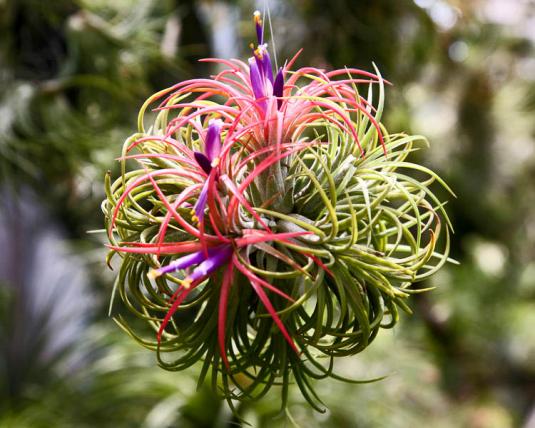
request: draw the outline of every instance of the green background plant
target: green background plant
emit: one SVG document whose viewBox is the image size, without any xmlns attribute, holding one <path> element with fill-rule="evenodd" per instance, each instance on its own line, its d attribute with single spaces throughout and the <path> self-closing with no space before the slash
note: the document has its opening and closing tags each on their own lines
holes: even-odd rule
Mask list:
<svg viewBox="0 0 535 428">
<path fill-rule="evenodd" d="M 0 178 L 2 185 L 0 279 L 0 427 L 51 426 L 228 426 L 233 416 L 208 390 L 195 391 L 196 371 L 171 375 L 156 368 L 152 354 L 137 347 L 106 316 L 112 277 L 101 263 L 105 254 L 100 237 L 85 231 L 101 228 L 102 178 L 124 139 L 135 129 L 136 112 L 146 96 L 181 79 L 211 73 L 209 67 L 194 60 L 218 53 L 212 35 L 229 27 L 235 30 L 235 56 L 253 37 L 249 21 L 252 2 L 170 1 L 72 1 L 4 0 L 0 5 Z M 385 120 L 389 129 L 401 129 L 428 136 L 432 147 L 412 157 L 437 171 L 458 194 L 446 207 L 456 228 L 451 250 L 461 266 L 450 266 L 423 286 L 437 286 L 435 291 L 417 297 L 412 305 L 415 314 L 381 337 L 366 352 L 339 364 L 342 372 L 353 377 L 389 374 L 386 380 L 371 385 L 351 386 L 335 381 L 316 386 L 331 410 L 325 415 L 315 415 L 297 394 L 291 393 L 290 415 L 302 426 L 406 427 L 423 425 L 492 427 L 527 426 L 534 413 L 535 339 L 533 332 L 535 301 L 535 158 L 533 34 L 529 24 L 529 2 L 511 1 L 506 11 L 496 1 L 332 1 L 326 8 L 323 1 L 271 2 L 279 58 L 285 58 L 304 46 L 301 64 L 370 67 L 373 60 L 395 86 L 389 89 Z M 40 308 L 31 302 L 45 286 L 63 289 L 81 286 L 73 272 L 87 279 L 82 297 L 93 304 L 77 302 L 69 319 L 47 324 L 58 305 L 72 307 L 56 297 Z M 74 270 L 68 275 L 39 282 L 39 249 L 46 235 L 38 228 L 48 226 L 59 230 L 57 241 L 65 247 L 54 258 L 55 265 L 69 264 Z M 288 417 L 277 417 L 277 403 L 269 400 L 241 409 L 254 426 L 289 426 Z M 52 353 L 48 344 L 81 320 L 79 328 Z"/>
</svg>

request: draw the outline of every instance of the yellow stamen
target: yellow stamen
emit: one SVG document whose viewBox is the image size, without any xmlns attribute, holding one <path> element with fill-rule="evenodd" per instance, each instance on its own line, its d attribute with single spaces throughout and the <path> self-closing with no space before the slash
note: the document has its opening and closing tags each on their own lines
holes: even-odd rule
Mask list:
<svg viewBox="0 0 535 428">
<path fill-rule="evenodd" d="M 161 272 L 160 272 L 156 269 L 152 269 L 147 273 L 147 277 L 150 279 L 155 279 L 160 276 L 161 276 Z"/>
<path fill-rule="evenodd" d="M 258 48 L 254 50 L 254 54 L 257 58 L 261 60 L 263 58 L 263 54 L 261 50 L 260 51 L 260 47 L 258 47 Z"/>
<path fill-rule="evenodd" d="M 192 209 L 190 212 L 192 219 L 192 220 L 194 223 L 198 223 L 199 221 L 199 220 L 195 212 L 195 209 Z"/>
<path fill-rule="evenodd" d="M 253 16 L 255 24 L 261 25 L 262 23 L 261 14 L 258 10 L 253 13 Z"/>
<path fill-rule="evenodd" d="M 214 168 L 218 166 L 220 162 L 220 159 L 221 158 L 218 157 L 214 158 L 214 159 L 211 164 L 212 168 Z"/>
<path fill-rule="evenodd" d="M 184 288 L 189 289 L 191 287 L 192 281 L 190 278 L 186 278 L 186 279 L 180 281 L 181 284 Z"/>
</svg>

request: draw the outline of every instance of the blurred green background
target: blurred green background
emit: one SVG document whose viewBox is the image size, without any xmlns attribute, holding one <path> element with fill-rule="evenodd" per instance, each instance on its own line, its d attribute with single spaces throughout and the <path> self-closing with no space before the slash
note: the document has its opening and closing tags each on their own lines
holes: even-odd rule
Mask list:
<svg viewBox="0 0 535 428">
<path fill-rule="evenodd" d="M 369 70 L 373 60 L 395 86 L 388 89 L 386 122 L 391 130 L 426 134 L 433 145 L 417 159 L 440 173 L 458 194 L 447 206 L 455 227 L 453 255 L 461 264 L 447 266 L 426 285 L 437 289 L 413 299 L 414 316 L 405 316 L 395 331 L 386 331 L 362 354 L 339 362 L 338 371 L 356 378 L 389 375 L 383 382 L 353 387 L 336 381 L 322 381 L 317 387 L 329 410 L 324 414 L 314 413 L 295 392 L 289 410 L 291 418 L 279 414 L 276 392 L 259 403 L 241 405 L 241 411 L 252 426 L 353 427 L 473 427 L 480 428 L 535 427 L 535 2 L 531 0 L 269 0 L 278 62 L 305 47 L 298 64 L 331 67 L 356 66 Z M 153 354 L 131 341 L 106 314 L 114 276 L 105 266 L 104 236 L 89 231 L 101 228 L 104 171 L 114 169 L 123 140 L 135 131 L 137 110 L 148 95 L 181 80 L 208 75 L 216 70 L 196 60 L 206 56 L 247 57 L 247 45 L 254 39 L 251 11 L 265 8 L 264 1 L 100 0 L 0 0 L 0 427 L 227 427 L 237 423 L 228 409 L 207 387 L 196 388 L 196 370 L 171 374 L 158 368 Z"/>
</svg>

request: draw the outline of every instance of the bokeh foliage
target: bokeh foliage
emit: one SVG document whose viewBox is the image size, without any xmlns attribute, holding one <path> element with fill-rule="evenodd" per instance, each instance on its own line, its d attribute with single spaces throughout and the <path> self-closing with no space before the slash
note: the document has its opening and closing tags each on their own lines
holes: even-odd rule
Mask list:
<svg viewBox="0 0 535 428">
<path fill-rule="evenodd" d="M 494 1 L 467 2 L 438 0 L 365 1 L 333 0 L 328 5 L 318 0 L 275 2 L 271 2 L 279 61 L 304 46 L 300 65 L 355 66 L 370 70 L 374 60 L 387 79 L 394 82 L 384 119 L 390 129 L 425 134 L 432 144 L 419 160 L 438 171 L 459 196 L 447 206 L 456 232 L 453 238 L 453 257 L 460 261 L 423 286 L 437 286 L 436 290 L 416 299 L 414 316 L 375 343 L 361 356 L 344 361 L 339 368 L 350 376 L 389 375 L 388 379 L 372 385 L 350 386 L 335 381 L 317 387 L 331 409 L 327 415 L 314 415 L 295 394 L 290 413 L 276 418 L 278 408 L 269 399 L 241 410 L 253 426 L 289 426 L 293 420 L 303 426 L 379 426 L 498 427 L 521 426 L 534 417 L 535 375 L 535 185 L 535 71 L 528 2 L 511 1 L 506 11 Z M 214 54 L 213 29 L 228 25 L 237 29 L 236 54 L 254 37 L 246 23 L 255 5 L 246 0 L 227 2 L 200 1 L 0 0 L 0 179 L 3 197 L 18 200 L 30 188 L 43 208 L 68 237 L 71 254 L 79 258 L 97 304 L 77 315 L 87 320 L 84 327 L 52 358 L 44 358 L 39 346 L 60 332 L 39 328 L 39 322 L 27 323 L 24 314 L 39 316 L 26 301 L 32 294 L 22 275 L 10 276 L 0 269 L 0 426 L 17 427 L 62 426 L 186 426 L 199 427 L 228 426 L 232 414 L 206 389 L 195 390 L 196 372 L 169 374 L 158 369 L 150 353 L 138 349 L 105 315 L 112 282 L 104 269 L 100 236 L 85 231 L 103 227 L 98 205 L 103 196 L 102 177 L 135 125 L 136 112 L 146 96 L 181 79 L 213 72 L 194 60 Z M 32 247 L 12 243 L 0 255 L 25 274 L 34 265 L 28 258 Z M 28 367 L 14 364 L 14 349 L 28 356 Z M 1 203 L 3 228 L 9 227 L 7 203 Z M 32 337 L 34 348 L 22 348 L 20 336 Z M 238 22 L 218 22 L 227 16 L 239 16 Z M 73 286 L 66 280 L 59 280 L 57 286 Z M 20 233 L 13 240 L 24 240 L 28 234 Z"/>
</svg>

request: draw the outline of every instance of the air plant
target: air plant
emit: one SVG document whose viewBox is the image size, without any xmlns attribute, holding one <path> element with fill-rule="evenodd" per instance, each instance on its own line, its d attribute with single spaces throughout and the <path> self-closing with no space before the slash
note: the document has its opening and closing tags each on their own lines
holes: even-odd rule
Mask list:
<svg viewBox="0 0 535 428">
<path fill-rule="evenodd" d="M 210 375 L 212 385 L 229 401 L 259 399 L 275 385 L 280 385 L 283 406 L 287 404 L 289 383 L 296 383 L 305 398 L 316 410 L 323 410 L 312 381 L 328 377 L 346 380 L 334 372 L 334 359 L 363 352 L 382 328 L 391 328 L 397 323 L 399 309 L 410 313 L 407 297 L 423 290 L 411 286 L 435 273 L 448 259 L 450 224 L 442 203 L 429 188 L 435 182 L 449 190 L 445 183 L 432 171 L 405 158 L 427 142 L 424 137 L 389 133 L 381 121 L 386 81 L 375 66 L 374 73 L 351 68 L 329 71 L 308 67 L 292 70 L 297 55 L 274 72 L 263 34 L 262 18 L 257 11 L 254 16 L 258 42 L 248 62 L 210 58 L 203 61 L 220 64 L 224 69 L 211 78 L 187 80 L 152 95 L 140 109 L 137 132 L 126 140 L 120 159 L 122 174 L 113 183 L 108 173 L 105 182 L 107 196 L 103 206 L 110 243 L 109 260 L 116 254 L 122 259 L 114 291 L 127 309 L 152 326 L 154 337 L 142 334 L 120 315 L 115 318 L 121 327 L 147 348 L 155 350 L 160 367 L 176 372 L 202 361 L 199 385 Z M 145 116 L 151 106 L 153 111 L 148 129 Z"/>
</svg>

